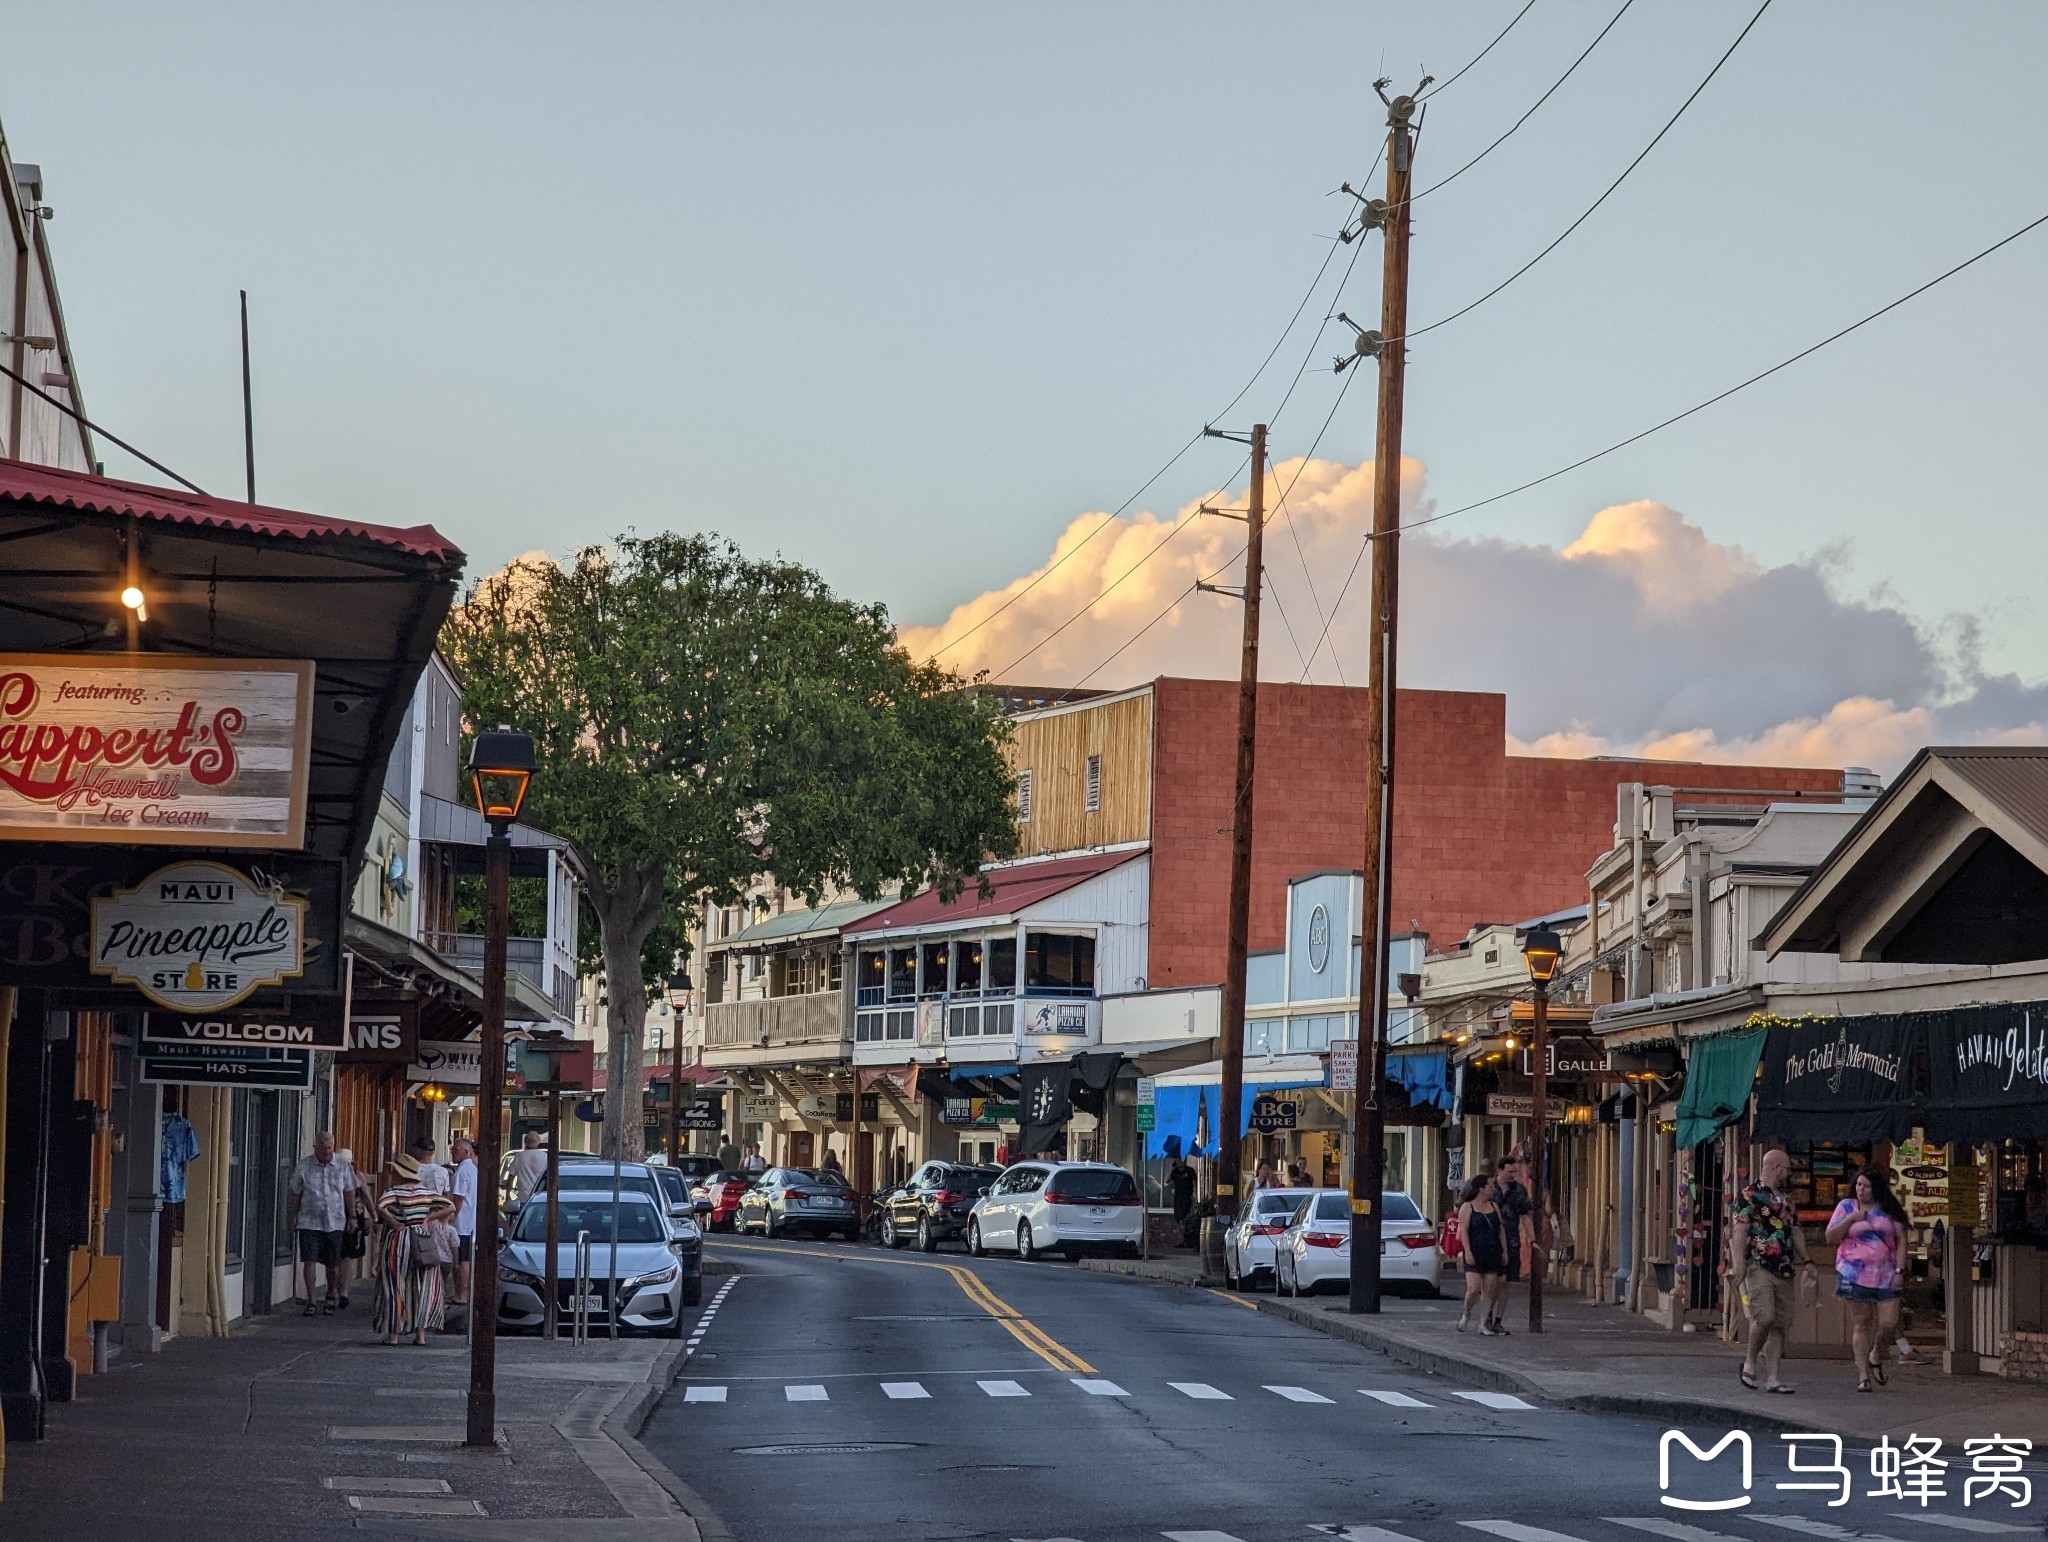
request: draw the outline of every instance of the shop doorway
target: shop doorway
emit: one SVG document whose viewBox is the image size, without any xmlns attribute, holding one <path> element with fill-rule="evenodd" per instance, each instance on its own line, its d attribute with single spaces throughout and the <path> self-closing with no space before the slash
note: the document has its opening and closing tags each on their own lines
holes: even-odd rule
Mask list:
<svg viewBox="0 0 2048 1542">
<path fill-rule="evenodd" d="M 1718 1310 L 1722 1299 L 1722 1277 L 1718 1263 L 1724 1255 L 1723 1200 L 1724 1196 L 1723 1142 L 1717 1137 L 1693 1148 L 1688 1247 L 1688 1309 L 1703 1311 Z"/>
<path fill-rule="evenodd" d="M 810 1168 L 814 1166 L 815 1145 L 813 1132 L 802 1130 L 788 1133 L 789 1158 L 785 1165 L 797 1168 Z"/>
</svg>

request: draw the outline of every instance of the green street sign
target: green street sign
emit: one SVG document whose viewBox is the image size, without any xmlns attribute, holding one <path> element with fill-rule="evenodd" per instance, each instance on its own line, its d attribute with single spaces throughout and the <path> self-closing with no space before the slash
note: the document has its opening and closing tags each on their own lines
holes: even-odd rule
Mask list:
<svg viewBox="0 0 2048 1542">
<path fill-rule="evenodd" d="M 1156 1129 L 1155 1120 L 1156 1108 L 1154 1104 L 1147 1103 L 1138 1105 L 1135 1110 L 1136 1116 L 1135 1129 L 1140 1133 L 1151 1133 Z"/>
</svg>

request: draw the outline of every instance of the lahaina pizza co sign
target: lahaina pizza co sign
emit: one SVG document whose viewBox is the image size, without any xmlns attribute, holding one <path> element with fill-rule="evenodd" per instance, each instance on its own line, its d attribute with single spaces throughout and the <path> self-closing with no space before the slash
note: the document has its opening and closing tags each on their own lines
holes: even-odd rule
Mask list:
<svg viewBox="0 0 2048 1542">
<path fill-rule="evenodd" d="M 140 990 L 150 1001 L 172 1010 L 188 1012 L 231 1007 L 262 987 L 282 984 L 303 974 L 307 904 L 273 884 L 217 862 L 195 860 L 176 863 L 152 873 L 136 887 L 92 899 L 92 972 Z"/>
</svg>

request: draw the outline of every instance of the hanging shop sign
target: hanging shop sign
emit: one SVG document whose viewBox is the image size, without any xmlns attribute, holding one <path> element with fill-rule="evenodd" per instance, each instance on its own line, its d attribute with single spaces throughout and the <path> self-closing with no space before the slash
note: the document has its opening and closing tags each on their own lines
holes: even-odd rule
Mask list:
<svg viewBox="0 0 2048 1542">
<path fill-rule="evenodd" d="M 723 1117 L 721 1099 L 717 1094 L 701 1096 L 697 1102 L 679 1110 L 679 1127 L 686 1131 L 715 1133 L 723 1130 Z"/>
<path fill-rule="evenodd" d="M 1263 1133 L 1297 1129 L 1300 1106 L 1296 1100 L 1263 1093 L 1254 1098 L 1250 1115 L 1250 1128 Z"/>
<path fill-rule="evenodd" d="M 164 853 L 145 848 L 13 844 L 0 838 L 0 975 L 16 986 L 93 992 L 111 1005 L 137 1004 L 122 975 L 178 972 L 176 987 L 150 995 L 158 1006 L 197 1013 L 237 1005 L 257 987 L 209 990 L 205 974 L 277 975 L 291 995 L 340 991 L 338 960 L 343 877 L 340 862 L 280 852 L 242 861 L 164 864 Z M 277 934 L 276 918 L 264 919 L 266 904 L 283 913 L 286 927 L 296 927 L 296 974 L 281 974 L 291 933 Z M 195 887 L 167 892 L 161 885 L 180 881 L 177 870 L 195 866 L 202 870 L 181 875 Z M 260 921 L 264 937 L 234 931 L 235 923 Z M 194 963 L 200 964 L 198 992 L 184 991 Z M 244 960 L 225 960 L 223 950 L 250 953 Z M 114 936 L 115 921 L 131 923 Z M 233 883 L 231 896 L 217 886 Z M 225 922 L 225 935 L 211 932 Z"/>
<path fill-rule="evenodd" d="M 1607 1050 L 1596 1040 L 1573 1036 L 1547 1036 L 1546 1041 L 1546 1076 L 1560 1079 L 1606 1079 L 1609 1073 Z M 1520 1052 L 1521 1066 L 1525 1075 L 1533 1074 L 1531 1063 L 1532 1051 L 1526 1047 Z"/>
<path fill-rule="evenodd" d="M 991 1126 L 1016 1122 L 1019 1116 L 1018 1102 L 979 1097 L 947 1097 L 942 1103 L 942 1122 L 955 1126 Z"/>
<path fill-rule="evenodd" d="M 738 1096 L 738 1117 L 742 1123 L 760 1123 L 774 1120 L 779 1117 L 780 1099 L 772 1094 L 759 1094 L 743 1093 Z"/>
<path fill-rule="evenodd" d="M 1758 1141 L 1902 1142 L 1908 1138 L 1914 1121 L 1909 1071 L 1912 1048 L 1919 1032 L 1916 1019 L 1869 1016 L 1774 1026 L 1768 1030 L 1762 1054 L 1755 1131 Z"/>
<path fill-rule="evenodd" d="M 419 1041 L 416 1057 L 408 1069 L 408 1081 L 476 1088 L 480 1085 L 482 1057 L 479 1042 L 429 1041 Z"/>
<path fill-rule="evenodd" d="M 206 1014 L 151 1012 L 146 1015 L 142 1035 L 145 1055 L 153 1045 L 162 1043 L 260 1045 L 305 1049 L 342 1050 L 346 1043 L 339 997 L 300 997 L 278 1012 L 245 1008 Z"/>
<path fill-rule="evenodd" d="M 2001 1138 L 2048 1139 L 2048 1001 L 1975 1007 L 1925 1014 L 1929 1075 L 1925 1127 L 1930 1143 L 1972 1145 Z"/>
<path fill-rule="evenodd" d="M 338 1059 L 345 1064 L 411 1064 L 419 1051 L 419 1003 L 418 998 L 359 994 L 350 1003 L 346 1045 Z"/>
<path fill-rule="evenodd" d="M 175 863 L 149 874 L 136 887 L 91 900 L 91 970 L 117 984 L 132 985 L 155 1004 L 176 1011 L 197 1012 L 234 1006 L 259 989 L 295 980 L 304 973 L 307 903 L 257 871 L 246 873 L 217 862 L 195 860 Z"/>
<path fill-rule="evenodd" d="M 1533 1097 L 1510 1094 L 1493 1093 L 1486 1096 L 1486 1112 L 1488 1117 L 1529 1119 L 1534 1117 Z M 1569 1104 L 1559 1098 L 1546 1098 L 1545 1123 L 1565 1123 L 1568 1117 Z"/>
<path fill-rule="evenodd" d="M 138 1054 L 142 1081 L 166 1084 L 249 1087 L 309 1091 L 312 1085 L 313 1056 L 310 1050 L 250 1045 L 145 1043 Z"/>
<path fill-rule="evenodd" d="M 294 849 L 303 846 L 315 667 L 311 662 L 181 658 L 157 655 L 36 655 L 0 654 L 0 839 Z"/>
<path fill-rule="evenodd" d="M 1088 1028 L 1088 1010 L 1086 1002 L 1028 1001 L 1022 1005 L 1021 1027 L 1029 1035 L 1084 1035 Z"/>
</svg>

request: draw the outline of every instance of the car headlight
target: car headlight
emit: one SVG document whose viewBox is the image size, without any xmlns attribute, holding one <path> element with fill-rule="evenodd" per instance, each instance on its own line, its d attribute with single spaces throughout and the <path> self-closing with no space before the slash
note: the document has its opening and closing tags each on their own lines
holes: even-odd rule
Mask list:
<svg viewBox="0 0 2048 1542">
<path fill-rule="evenodd" d="M 513 1266 L 500 1263 L 499 1274 L 501 1281 L 514 1283 L 524 1286 L 541 1288 L 545 1285 L 542 1279 L 531 1273 Z"/>
<path fill-rule="evenodd" d="M 630 1281 L 627 1287 L 629 1292 L 653 1286 L 665 1285 L 675 1280 L 679 1272 L 679 1265 L 672 1265 L 665 1270 L 639 1277 Z"/>
</svg>

